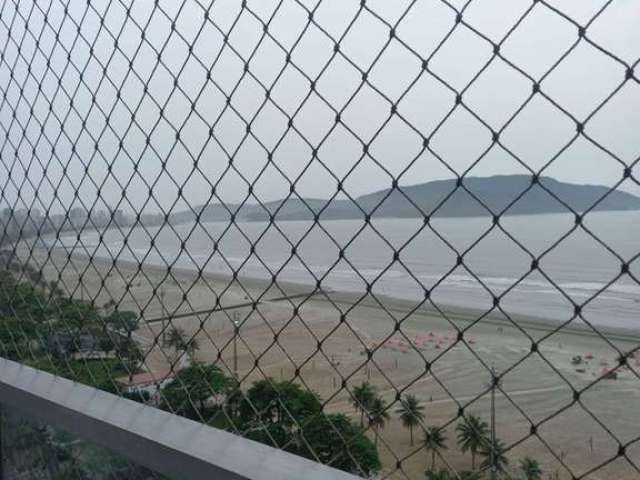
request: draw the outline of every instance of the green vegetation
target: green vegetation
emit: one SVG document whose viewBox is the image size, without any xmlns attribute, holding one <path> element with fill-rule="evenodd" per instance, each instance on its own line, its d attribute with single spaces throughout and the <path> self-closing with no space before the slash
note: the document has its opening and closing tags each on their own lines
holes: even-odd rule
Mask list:
<svg viewBox="0 0 640 480">
<path fill-rule="evenodd" d="M 378 471 L 381 467 L 376 447 L 349 418 L 342 414 L 323 414 L 321 400 L 318 395 L 290 382 L 278 382 L 270 379 L 255 382 L 240 402 L 238 422 L 246 436 L 254 440 L 281 448 L 296 454 L 312 459 L 317 459 L 326 464 L 356 474 L 369 475 Z"/>
<path fill-rule="evenodd" d="M 209 407 L 207 399 L 220 395 L 225 397 L 235 388 L 236 384 L 234 380 L 226 376 L 216 365 L 194 364 L 177 372 L 174 380 L 162 389 L 162 397 L 161 408 L 195 420 L 206 418 Z"/>
<path fill-rule="evenodd" d="M 470 452 L 472 460 L 472 469 L 475 469 L 476 457 L 483 447 L 488 442 L 489 434 L 489 428 L 487 423 L 474 415 L 470 415 L 463 418 L 456 428 L 457 434 L 457 440 L 461 450 L 463 453 Z"/>
<path fill-rule="evenodd" d="M 364 426 L 364 416 L 369 410 L 373 402 L 377 395 L 375 388 L 368 382 L 363 382 L 360 386 L 354 387 L 352 395 L 352 403 L 356 410 L 360 412 L 360 423 L 361 427 Z"/>
<path fill-rule="evenodd" d="M 104 318 L 106 324 L 121 332 L 130 332 L 134 331 L 138 328 L 139 318 L 134 312 L 114 310 L 109 315 Z"/>
<path fill-rule="evenodd" d="M 320 414 L 314 416 L 305 423 L 301 430 L 300 437 L 305 442 L 299 442 L 296 449 L 290 451 L 311 459 L 317 458 L 322 462 L 342 470 L 365 476 L 370 476 L 381 469 L 381 465 L 377 450 L 373 444 L 351 420 L 345 414 Z"/>
<path fill-rule="evenodd" d="M 380 470 L 381 466 L 376 447 L 348 417 L 342 414 L 325 414 L 322 410 L 322 403 L 318 395 L 290 382 L 279 382 L 269 378 L 254 382 L 246 392 L 240 392 L 235 379 L 226 375 L 215 366 L 197 363 L 178 372 L 173 381 L 162 389 L 162 408 L 222 428 L 239 433 L 249 438 L 332 466 L 355 474 L 370 475 Z"/>
<path fill-rule="evenodd" d="M 426 451 L 431 453 L 431 471 L 434 471 L 436 454 L 441 453 L 439 452 L 448 448 L 446 444 L 446 432 L 441 428 L 434 426 L 428 426 L 425 430 L 423 445 Z"/>
<path fill-rule="evenodd" d="M 130 338 L 130 334 L 137 326 L 137 316 L 134 312 L 101 310 L 91 303 L 65 297 L 58 282 L 47 282 L 41 272 L 28 265 L 24 266 L 3 252 L 0 256 L 0 355 L 70 379 L 113 392 L 117 390 L 114 378 L 138 372 L 138 366 L 143 356 L 137 344 Z M 83 359 L 83 355 L 97 358 L 92 360 Z"/>
<path fill-rule="evenodd" d="M 138 401 L 150 401 L 150 394 L 144 391 L 127 393 L 115 382 L 115 378 L 137 374 L 144 355 L 132 337 L 132 332 L 139 327 L 136 313 L 118 310 L 112 301 L 99 308 L 89 302 L 66 298 L 59 282 L 47 282 L 40 272 L 0 256 L 0 286 L 0 355 L 85 384 Z M 346 416 L 323 414 L 321 401 L 317 395 L 289 382 L 277 382 L 271 379 L 254 382 L 246 392 L 241 391 L 236 379 L 227 375 L 217 366 L 195 362 L 178 371 L 173 380 L 162 388 L 159 407 L 189 418 L 245 435 L 251 438 L 356 474 L 370 475 L 380 470 L 381 466 L 376 448 L 371 440 Z M 175 351 L 192 357 L 198 347 L 196 340 L 188 337 L 180 329 L 171 329 L 167 342 Z M 61 464 L 55 473 L 60 479 L 81 473 L 74 461 Z M 372 419 L 372 425 L 382 426 L 388 414 L 381 412 Z M 113 463 L 105 458 L 104 464 L 116 468 Z"/>
<path fill-rule="evenodd" d="M 369 411 L 369 424 L 374 432 L 375 446 L 377 447 L 379 431 L 385 427 L 386 423 L 390 418 L 387 403 L 379 397 L 375 397 L 371 403 Z"/>
<path fill-rule="evenodd" d="M 493 466 L 498 473 L 504 473 L 509 463 L 509 462 L 505 454 L 506 447 L 503 441 L 499 439 L 495 439 L 493 442 L 489 439 L 483 447 L 480 452 L 484 459 L 481 465 L 482 468 L 488 470 L 492 468 L 492 463 L 493 461 Z"/>
<path fill-rule="evenodd" d="M 176 358 L 186 354 L 192 361 L 191 365 L 177 371 L 172 380 L 164 385 L 157 396 L 143 390 L 125 392 L 114 379 L 138 373 L 144 355 L 132 334 L 138 327 L 139 318 L 134 312 L 120 311 L 112 300 L 99 308 L 89 302 L 65 297 L 60 282 L 47 282 L 40 271 L 19 264 L 0 252 L 0 355 L 79 382 L 141 402 L 154 402 L 162 409 L 215 426 L 358 475 L 371 476 L 380 471 L 381 464 L 377 449 L 378 437 L 390 419 L 391 405 L 387 404 L 369 382 L 364 382 L 352 389 L 352 403 L 360 417 L 360 425 L 342 413 L 324 414 L 322 398 L 295 383 L 268 378 L 254 382 L 245 390 L 241 389 L 238 380 L 217 366 L 193 361 L 193 356 L 199 347 L 197 340 L 176 327 L 168 332 L 167 343 L 176 353 Z M 504 442 L 498 439 L 491 443 L 488 423 L 474 415 L 464 416 L 456 427 L 456 441 L 462 453 L 471 453 L 471 470 L 453 475 L 447 470 L 435 470 L 436 456 L 449 447 L 444 428 L 436 426 L 423 427 L 426 408 L 417 396 L 408 394 L 401 398 L 395 410 L 404 427 L 408 429 L 410 446 L 414 446 L 414 431 L 417 427 L 425 432 L 422 447 L 430 454 L 430 468 L 425 474 L 429 480 L 446 480 L 453 478 L 480 480 L 494 467 L 501 478 L 507 478 L 508 459 Z M 536 460 L 526 457 L 518 463 L 518 479 L 541 480 L 542 468 Z M 65 476 L 75 465 L 62 462 L 58 474 Z M 365 417 L 373 434 L 373 442 L 366 434 Z M 479 454 L 484 460 L 476 471 L 476 459 Z"/>
<path fill-rule="evenodd" d="M 414 446 L 414 434 L 413 436 L 414 427 L 419 426 L 424 420 L 424 407 L 415 395 L 407 394 L 400 402 L 400 406 L 396 411 L 400 418 L 404 426 L 410 430 L 410 445 Z"/>
<path fill-rule="evenodd" d="M 288 382 L 279 382 L 269 379 L 254 382 L 240 403 L 240 415 L 247 423 L 256 425 L 280 423 L 288 426 L 299 423 L 312 416 L 321 413 L 322 407 L 319 397 L 315 393 L 302 389 L 299 385 Z"/>
<path fill-rule="evenodd" d="M 174 349 L 176 353 L 176 360 L 181 354 L 185 354 L 190 358 L 192 358 L 196 351 L 199 350 L 199 344 L 195 338 L 190 338 L 185 334 L 183 330 L 174 327 L 170 330 L 166 341 L 166 345 Z"/>
<path fill-rule="evenodd" d="M 522 471 L 525 480 L 540 480 L 542 477 L 542 470 L 539 462 L 529 457 L 524 457 L 520 462 L 520 470 Z"/>
</svg>

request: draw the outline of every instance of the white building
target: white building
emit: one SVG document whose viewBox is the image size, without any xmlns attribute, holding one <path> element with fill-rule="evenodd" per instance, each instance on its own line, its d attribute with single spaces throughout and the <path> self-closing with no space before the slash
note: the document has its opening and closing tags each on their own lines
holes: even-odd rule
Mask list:
<svg viewBox="0 0 640 480">
<path fill-rule="evenodd" d="M 172 381 L 175 376 L 175 372 L 169 369 L 150 372 L 147 372 L 116 378 L 116 382 L 121 385 L 126 393 L 132 393 L 147 392 L 153 398 L 162 388 Z"/>
</svg>

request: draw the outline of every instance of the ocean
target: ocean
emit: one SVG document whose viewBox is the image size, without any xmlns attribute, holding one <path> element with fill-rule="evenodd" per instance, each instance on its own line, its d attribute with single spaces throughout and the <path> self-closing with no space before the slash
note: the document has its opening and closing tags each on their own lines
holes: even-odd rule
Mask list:
<svg viewBox="0 0 640 480">
<path fill-rule="evenodd" d="M 372 292 L 412 300 L 424 299 L 426 291 L 435 305 L 491 309 L 496 296 L 503 311 L 561 321 L 569 320 L 574 313 L 574 303 L 580 305 L 584 319 L 595 324 L 640 330 L 640 284 L 621 270 L 626 262 L 631 274 L 640 280 L 640 212 L 591 212 L 583 219 L 583 227 L 576 227 L 573 214 L 553 214 L 503 217 L 495 227 L 490 218 L 435 218 L 426 226 L 421 219 L 374 219 L 370 226 L 356 220 L 322 221 L 320 227 L 309 221 L 285 221 L 270 225 L 263 222 L 239 222 L 237 226 L 224 222 L 143 228 L 106 231 L 101 243 L 96 231 L 84 232 L 78 241 L 74 234 L 53 242 L 56 247 L 71 249 L 76 253 L 185 268 L 200 268 L 215 273 L 230 274 L 236 269 L 240 277 L 270 278 L 275 274 L 279 280 L 313 284 L 320 280 L 323 287 L 340 291 L 365 292 L 369 283 Z M 531 271 L 533 258 L 539 267 Z M 122 234 L 128 234 L 126 245 Z"/>
</svg>

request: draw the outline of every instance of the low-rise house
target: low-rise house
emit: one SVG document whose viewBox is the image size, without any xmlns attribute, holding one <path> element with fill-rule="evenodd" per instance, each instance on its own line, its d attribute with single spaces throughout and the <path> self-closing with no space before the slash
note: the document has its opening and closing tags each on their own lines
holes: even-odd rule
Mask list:
<svg viewBox="0 0 640 480">
<path fill-rule="evenodd" d="M 84 360 L 88 361 L 95 360 L 105 360 L 116 359 L 118 358 L 115 351 L 93 351 L 84 351 L 76 352 L 71 355 L 74 360 Z"/>
<path fill-rule="evenodd" d="M 147 392 L 151 398 L 157 395 L 162 388 L 172 381 L 175 376 L 175 372 L 169 368 L 164 370 L 161 370 L 130 375 L 116 378 L 115 380 L 123 389 L 128 394 Z"/>
</svg>

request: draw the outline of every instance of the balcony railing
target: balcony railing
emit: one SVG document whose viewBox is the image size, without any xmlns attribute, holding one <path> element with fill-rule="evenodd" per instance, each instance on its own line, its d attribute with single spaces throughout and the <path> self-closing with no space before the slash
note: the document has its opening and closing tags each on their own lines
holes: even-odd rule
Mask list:
<svg viewBox="0 0 640 480">
<path fill-rule="evenodd" d="M 355 476 L 247 439 L 120 397 L 8 360 L 0 360 L 0 407 L 72 435 L 82 442 L 91 442 L 150 470 L 173 479 L 206 480 L 216 479 L 225 480 L 298 480 L 302 478 L 312 480 L 356 480 Z M 6 453 L 18 447 L 3 439 L 3 458 L 10 456 Z M 26 444 L 22 448 L 33 451 L 37 445 Z M 15 480 L 6 474 L 1 480 Z"/>
</svg>

